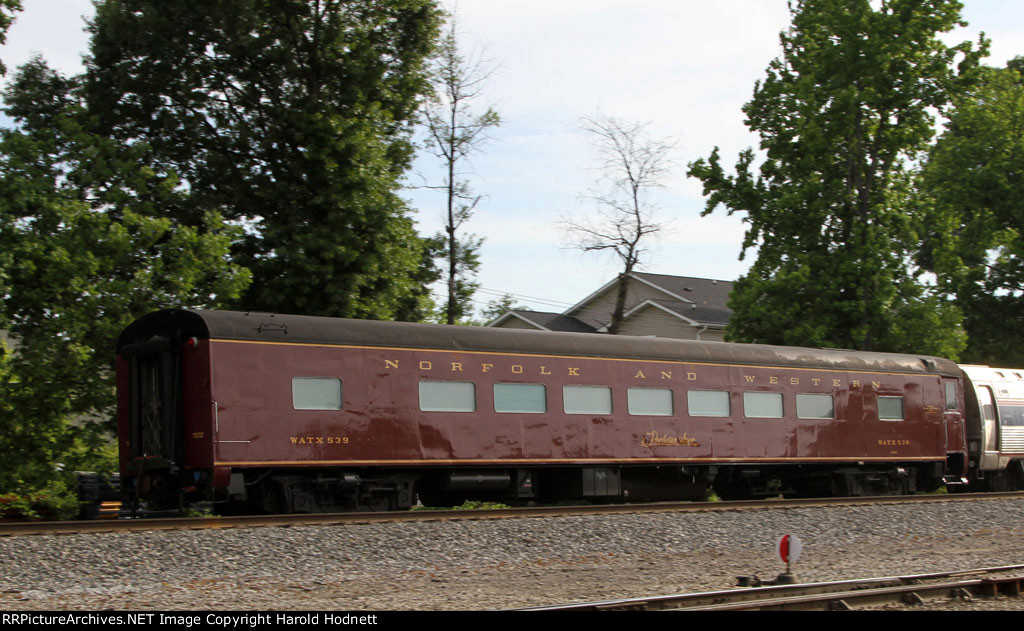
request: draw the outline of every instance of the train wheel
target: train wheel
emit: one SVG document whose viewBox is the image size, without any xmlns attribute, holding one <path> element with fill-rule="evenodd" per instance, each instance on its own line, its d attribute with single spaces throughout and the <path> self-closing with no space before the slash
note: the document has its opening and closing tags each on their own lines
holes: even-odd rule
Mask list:
<svg viewBox="0 0 1024 631">
<path fill-rule="evenodd" d="M 1012 490 L 1024 490 L 1024 461 L 1019 460 L 1009 463 L 1008 472 L 1010 473 Z"/>
<path fill-rule="evenodd" d="M 1024 490 L 1024 461 L 1011 461 L 1005 470 L 996 472 L 989 477 L 989 490 L 997 492 L 1007 492 L 1019 490 Z"/>
<path fill-rule="evenodd" d="M 282 514 L 291 512 L 283 485 L 278 480 L 269 480 L 264 482 L 262 486 L 263 504 L 263 508 L 267 513 L 276 514 Z"/>
</svg>

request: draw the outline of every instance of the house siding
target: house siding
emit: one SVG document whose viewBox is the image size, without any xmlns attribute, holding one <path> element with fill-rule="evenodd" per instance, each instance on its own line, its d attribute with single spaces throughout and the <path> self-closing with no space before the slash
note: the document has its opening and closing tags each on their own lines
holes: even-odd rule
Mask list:
<svg viewBox="0 0 1024 631">
<path fill-rule="evenodd" d="M 698 328 L 677 319 L 673 323 L 664 318 L 672 317 L 662 312 L 663 318 L 655 314 L 636 314 L 620 327 L 620 334 L 635 336 L 653 336 L 666 338 L 692 340 L 698 339 Z"/>
<path fill-rule="evenodd" d="M 638 336 L 653 336 L 677 339 L 712 341 L 722 341 L 723 335 L 722 330 L 708 329 L 702 331 L 703 325 L 695 326 L 659 308 L 652 306 L 648 306 L 638 311 L 624 321 L 620 329 L 620 334 Z"/>
<path fill-rule="evenodd" d="M 612 315 L 614 311 L 618 284 L 615 283 L 595 297 L 590 302 L 567 314 L 582 319 L 594 319 L 606 325 L 610 324 Z M 661 300 L 679 300 L 669 294 L 643 283 L 634 280 L 628 284 L 625 308 L 625 312 L 646 300 L 652 299 Z"/>
<path fill-rule="evenodd" d="M 710 329 L 709 329 L 701 333 L 700 339 L 703 341 L 718 341 L 722 342 L 726 340 L 724 340 L 724 329 Z"/>
</svg>

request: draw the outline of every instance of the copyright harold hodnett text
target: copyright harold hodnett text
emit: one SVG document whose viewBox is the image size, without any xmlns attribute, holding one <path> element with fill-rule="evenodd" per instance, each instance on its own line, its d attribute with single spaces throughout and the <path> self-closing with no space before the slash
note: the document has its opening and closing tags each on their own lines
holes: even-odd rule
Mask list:
<svg viewBox="0 0 1024 631">
<path fill-rule="evenodd" d="M 378 614 L 352 614 L 323 612 L 311 613 L 187 613 L 41 613 L 4 613 L 0 615 L 3 625 L 73 625 L 134 626 L 167 625 L 179 628 L 208 627 L 227 629 L 257 628 L 264 626 L 354 626 L 378 624 Z"/>
</svg>

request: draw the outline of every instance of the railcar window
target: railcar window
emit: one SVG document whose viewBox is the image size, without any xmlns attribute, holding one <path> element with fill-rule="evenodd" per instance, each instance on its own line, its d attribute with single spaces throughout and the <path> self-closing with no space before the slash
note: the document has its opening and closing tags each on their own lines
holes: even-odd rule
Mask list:
<svg viewBox="0 0 1024 631">
<path fill-rule="evenodd" d="M 611 388 L 603 386 L 563 386 L 563 405 L 565 414 L 611 414 L 612 408 Z"/>
<path fill-rule="evenodd" d="M 990 404 L 986 404 L 983 407 L 984 420 L 989 421 L 994 421 L 995 417 L 994 406 Z"/>
<path fill-rule="evenodd" d="M 673 410 L 672 390 L 659 388 L 628 388 L 628 411 L 630 415 L 672 416 Z"/>
<path fill-rule="evenodd" d="M 1005 406 L 999 408 L 1003 426 L 1024 426 L 1024 407 L 1017 405 L 1019 406 Z"/>
<path fill-rule="evenodd" d="M 797 394 L 796 398 L 797 414 L 798 418 L 809 419 L 829 419 L 834 418 L 834 404 L 832 395 L 824 394 Z"/>
<path fill-rule="evenodd" d="M 709 390 L 689 390 L 687 393 L 688 407 L 689 416 L 725 417 L 730 415 L 730 401 L 729 392 L 725 391 Z"/>
<path fill-rule="evenodd" d="M 900 396 L 878 396 L 878 414 L 880 420 L 902 420 L 905 418 L 904 413 L 904 399 Z"/>
<path fill-rule="evenodd" d="M 502 383 L 496 383 L 493 388 L 494 394 L 494 407 L 496 412 L 509 413 L 543 413 L 547 411 L 546 400 L 546 387 L 542 384 Z"/>
<path fill-rule="evenodd" d="M 945 384 L 945 388 L 946 410 L 957 410 L 957 387 L 955 382 L 947 381 Z"/>
<path fill-rule="evenodd" d="M 784 414 L 783 411 L 783 395 L 780 393 L 758 392 L 744 392 L 743 395 L 745 416 L 749 418 L 782 418 Z"/>
<path fill-rule="evenodd" d="M 474 412 L 476 408 L 475 389 L 475 384 L 471 382 L 445 381 L 420 381 L 419 386 L 419 395 L 420 411 Z"/>
<path fill-rule="evenodd" d="M 332 377 L 292 377 L 293 408 L 303 410 L 340 410 L 342 406 L 342 383 L 340 379 Z"/>
<path fill-rule="evenodd" d="M 999 406 L 999 413 L 1001 421 L 1001 425 L 1004 427 L 1009 426 L 1024 426 L 1024 407 L 1020 406 Z"/>
<path fill-rule="evenodd" d="M 983 418 L 984 420 L 994 422 L 996 418 L 995 411 L 994 398 L 991 389 L 987 386 L 980 386 L 977 391 L 980 405 L 981 405 Z"/>
</svg>

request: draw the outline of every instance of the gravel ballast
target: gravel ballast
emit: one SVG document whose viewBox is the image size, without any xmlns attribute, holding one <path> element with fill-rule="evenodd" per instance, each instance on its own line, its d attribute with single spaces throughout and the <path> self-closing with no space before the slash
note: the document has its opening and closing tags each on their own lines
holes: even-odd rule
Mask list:
<svg viewBox="0 0 1024 631">
<path fill-rule="evenodd" d="M 11 537 L 0 539 L 0 610 L 204 610 L 486 610 L 733 588 L 739 575 L 771 579 L 786 568 L 775 555 L 775 543 L 782 534 L 798 535 L 804 548 L 792 572 L 803 582 L 934 572 L 976 567 L 1024 564 L 1024 499 L 958 502 L 691 512 L 424 522 Z M 998 608 L 1024 608 L 1023 599 L 999 601 Z M 971 602 L 951 608 L 974 608 Z"/>
</svg>

